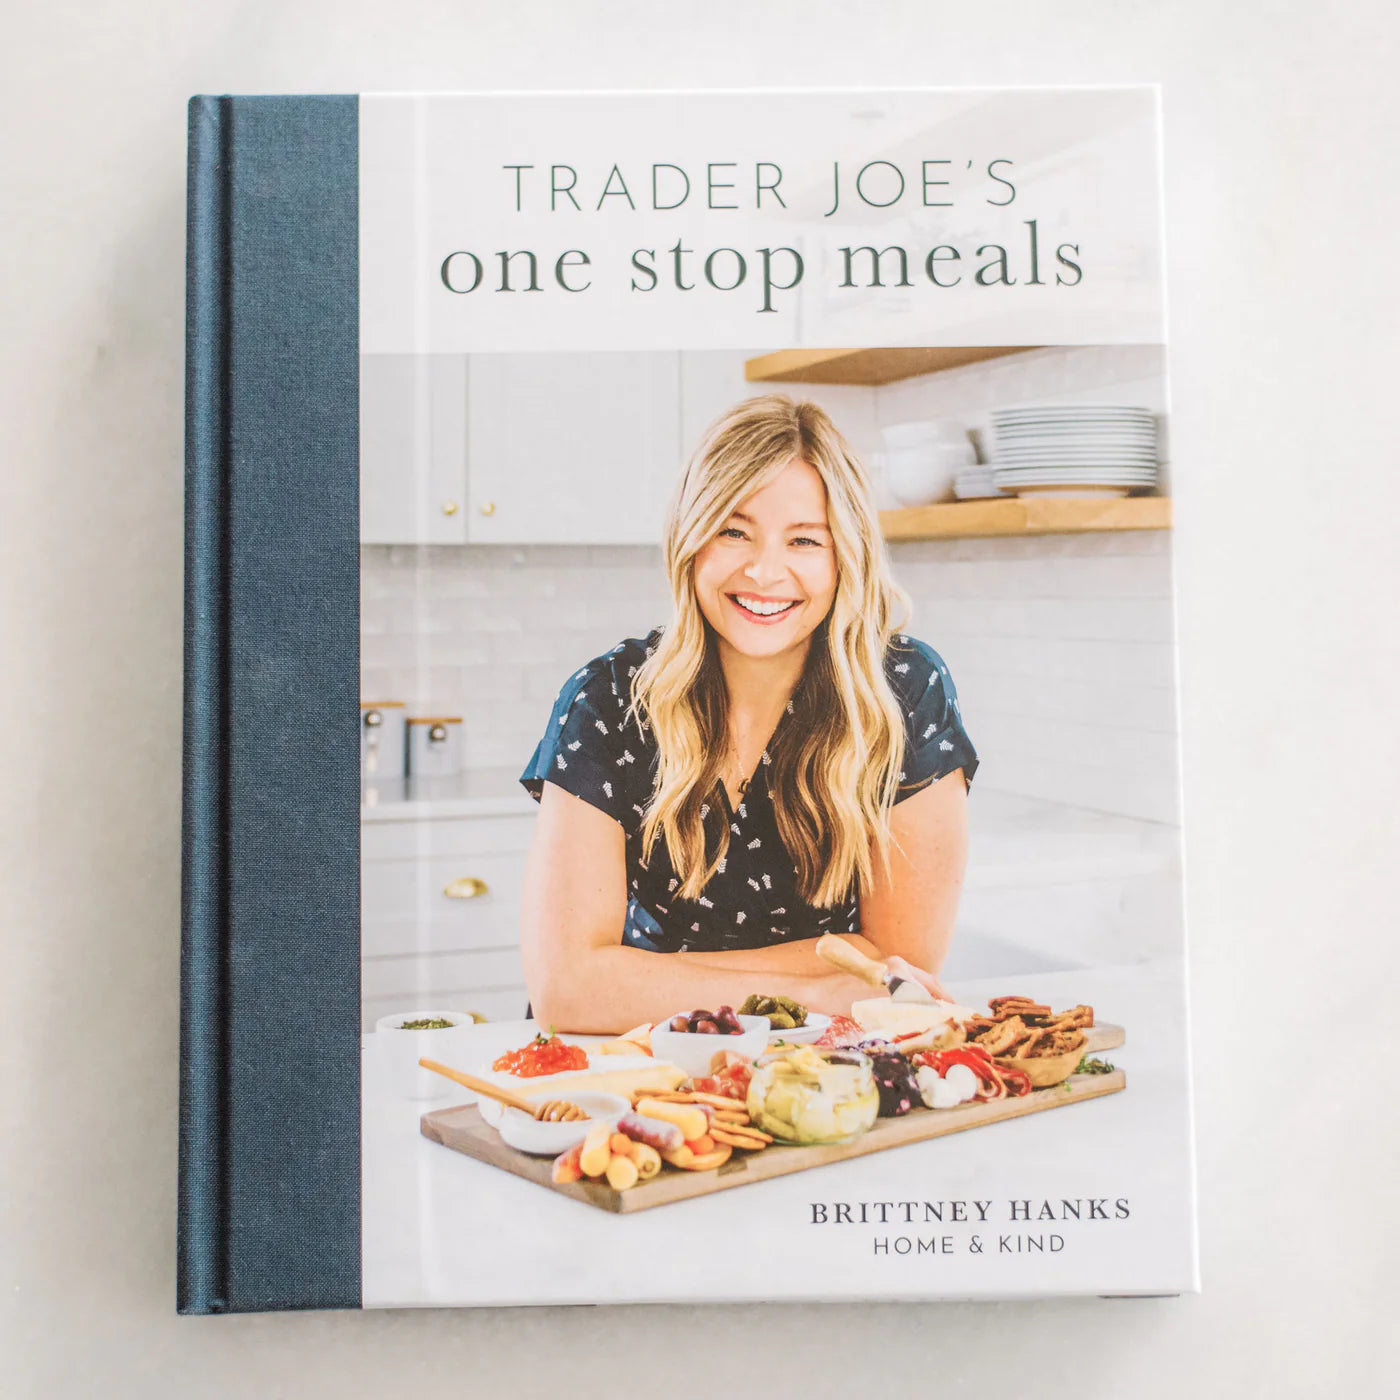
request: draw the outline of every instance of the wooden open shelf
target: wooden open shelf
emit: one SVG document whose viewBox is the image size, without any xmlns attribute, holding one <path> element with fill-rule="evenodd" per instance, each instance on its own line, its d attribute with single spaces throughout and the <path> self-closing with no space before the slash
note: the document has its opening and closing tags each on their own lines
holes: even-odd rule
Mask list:
<svg viewBox="0 0 1400 1400">
<path fill-rule="evenodd" d="M 781 350 L 746 361 L 745 374 L 747 382 L 796 382 L 874 386 L 1039 348 L 1035 346 L 978 346 L 970 347 L 945 347 Z"/>
<path fill-rule="evenodd" d="M 887 540 L 909 540 L 1051 534 L 1119 530 L 1171 529 L 1171 499 L 1158 496 L 1127 497 L 1115 499 L 1067 499 L 1050 496 L 977 500 L 885 511 L 879 517 Z"/>
</svg>

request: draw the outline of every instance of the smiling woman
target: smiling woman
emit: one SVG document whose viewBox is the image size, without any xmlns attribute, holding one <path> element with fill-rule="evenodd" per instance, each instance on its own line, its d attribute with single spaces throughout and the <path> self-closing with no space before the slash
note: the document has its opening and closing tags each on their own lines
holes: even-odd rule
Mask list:
<svg viewBox="0 0 1400 1400">
<path fill-rule="evenodd" d="M 966 786 L 977 765 L 947 668 L 933 649 L 900 632 L 905 600 L 891 580 L 865 470 L 818 406 L 771 395 L 741 403 L 712 426 L 683 474 L 668 519 L 664 551 L 674 610 L 668 625 L 586 664 L 565 684 L 522 781 L 541 804 L 526 882 L 523 941 L 527 980 L 537 1018 L 569 1030 L 611 1032 L 688 1007 L 739 1001 L 752 992 L 788 994 L 821 1011 L 844 1013 L 869 987 L 820 961 L 813 948 L 822 933 L 836 933 L 933 989 L 951 934 L 966 859 Z"/>
</svg>

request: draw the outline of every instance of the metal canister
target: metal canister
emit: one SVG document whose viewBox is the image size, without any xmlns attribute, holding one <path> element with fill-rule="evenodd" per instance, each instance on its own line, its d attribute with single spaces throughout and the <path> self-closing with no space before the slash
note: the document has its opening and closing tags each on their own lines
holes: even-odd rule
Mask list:
<svg viewBox="0 0 1400 1400">
<path fill-rule="evenodd" d="M 362 701 L 360 707 L 360 748 L 361 780 L 365 783 L 404 778 L 406 770 L 406 741 L 405 704 L 401 701 Z"/>
<path fill-rule="evenodd" d="M 461 772 L 463 767 L 462 719 L 459 715 L 411 716 L 407 721 L 408 737 L 408 771 L 411 778 L 452 776 Z"/>
</svg>

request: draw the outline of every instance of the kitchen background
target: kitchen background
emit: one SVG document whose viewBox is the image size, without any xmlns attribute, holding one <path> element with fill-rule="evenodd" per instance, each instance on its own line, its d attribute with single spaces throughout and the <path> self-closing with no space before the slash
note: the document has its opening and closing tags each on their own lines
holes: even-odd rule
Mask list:
<svg viewBox="0 0 1400 1400">
<path fill-rule="evenodd" d="M 764 351 L 594 355 L 364 357 L 362 364 L 361 697 L 387 721 L 381 736 L 396 744 L 400 717 L 445 721 L 448 774 L 407 780 L 373 775 L 363 790 L 363 998 L 366 1029 L 380 1016 L 410 1009 L 475 1010 L 491 1018 L 522 1016 L 526 1001 L 518 947 L 519 895 L 534 806 L 516 783 L 563 681 L 583 661 L 665 620 L 667 605 L 657 540 L 674 472 L 712 417 L 745 395 L 776 390 L 820 401 L 855 448 L 878 462 L 888 425 L 944 418 L 966 425 L 986 460 L 992 411 L 1024 404 L 1113 404 L 1150 408 L 1159 421 L 1160 494 L 1169 494 L 1164 351 L 1160 346 L 1100 346 L 1030 350 L 879 384 L 747 383 L 744 363 Z M 891 541 L 894 571 L 914 604 L 910 630 L 935 646 L 949 663 L 981 765 L 973 790 L 969 872 L 945 980 L 1138 962 L 1181 948 L 1176 716 L 1170 530 L 1155 528 Z M 429 724 L 410 725 L 415 750 L 424 754 Z"/>
</svg>

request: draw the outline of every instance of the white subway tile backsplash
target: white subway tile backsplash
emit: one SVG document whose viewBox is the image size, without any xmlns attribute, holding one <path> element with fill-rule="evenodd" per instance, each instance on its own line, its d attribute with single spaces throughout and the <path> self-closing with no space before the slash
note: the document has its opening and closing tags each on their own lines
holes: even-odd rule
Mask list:
<svg viewBox="0 0 1400 1400">
<path fill-rule="evenodd" d="M 431 667 L 451 666 L 468 667 L 485 667 L 491 664 L 492 658 L 487 638 L 481 635 L 466 634 L 457 631 L 425 634 L 422 638 L 422 659 Z"/>
<path fill-rule="evenodd" d="M 1018 677 L 986 672 L 967 664 L 957 670 L 961 702 L 969 715 L 986 713 L 993 705 L 1025 724 L 1031 721 L 1047 724 L 1078 720 L 1096 725 L 1174 735 L 1176 731 L 1175 696 L 1170 688 L 1132 686 L 1115 678 L 1060 678 L 1052 681 L 1033 669 Z"/>
<path fill-rule="evenodd" d="M 624 564 L 641 572 L 659 570 L 663 564 L 660 546 L 630 545 L 626 546 L 594 545 L 586 548 L 575 549 L 569 552 L 582 556 L 573 562 L 582 565 L 611 567 Z"/>
<path fill-rule="evenodd" d="M 650 598 L 638 596 L 628 599 L 606 598 L 585 598 L 585 608 L 590 632 L 607 634 L 614 637 L 613 645 L 624 637 L 641 637 L 664 622 L 669 613 L 669 603 L 663 595 Z M 639 595 L 644 591 L 639 587 Z"/>
<path fill-rule="evenodd" d="M 519 619 L 525 630 L 532 636 L 543 631 L 560 632 L 579 632 L 588 626 L 588 618 L 584 597 L 577 588 L 572 588 L 556 597 L 516 597 L 511 600 L 513 616 Z"/>
<path fill-rule="evenodd" d="M 540 702 L 544 707 L 551 706 L 567 678 L 567 674 L 551 661 L 544 664 L 531 664 L 524 668 L 524 694 L 527 701 Z"/>
<path fill-rule="evenodd" d="M 501 598 L 513 601 L 524 600 L 552 599 L 558 595 L 561 585 L 570 571 L 568 567 L 561 565 L 553 567 L 521 564 L 513 566 L 504 565 L 488 565 L 482 572 L 485 582 L 485 596 L 492 598 Z"/>
<path fill-rule="evenodd" d="M 1174 637 L 1172 603 L 1164 599 L 1130 599 L 1096 597 L 1075 599 L 1033 599 L 1025 604 L 1025 635 L 1075 641 L 1172 642 Z"/>
<path fill-rule="evenodd" d="M 361 637 L 361 665 L 402 670 L 413 667 L 418 664 L 423 654 L 422 639 L 414 632 L 408 629 L 396 630 L 380 635 Z"/>
<path fill-rule="evenodd" d="M 480 665 L 460 668 L 457 673 L 461 690 L 461 694 L 487 700 L 511 699 L 518 700 L 525 696 L 525 668 L 521 666 Z"/>
<path fill-rule="evenodd" d="M 484 570 L 444 569 L 432 571 L 430 584 L 425 573 L 424 586 L 429 587 L 434 595 L 445 600 L 449 599 L 464 603 L 474 603 L 489 596 L 491 591 L 489 574 Z"/>
</svg>

